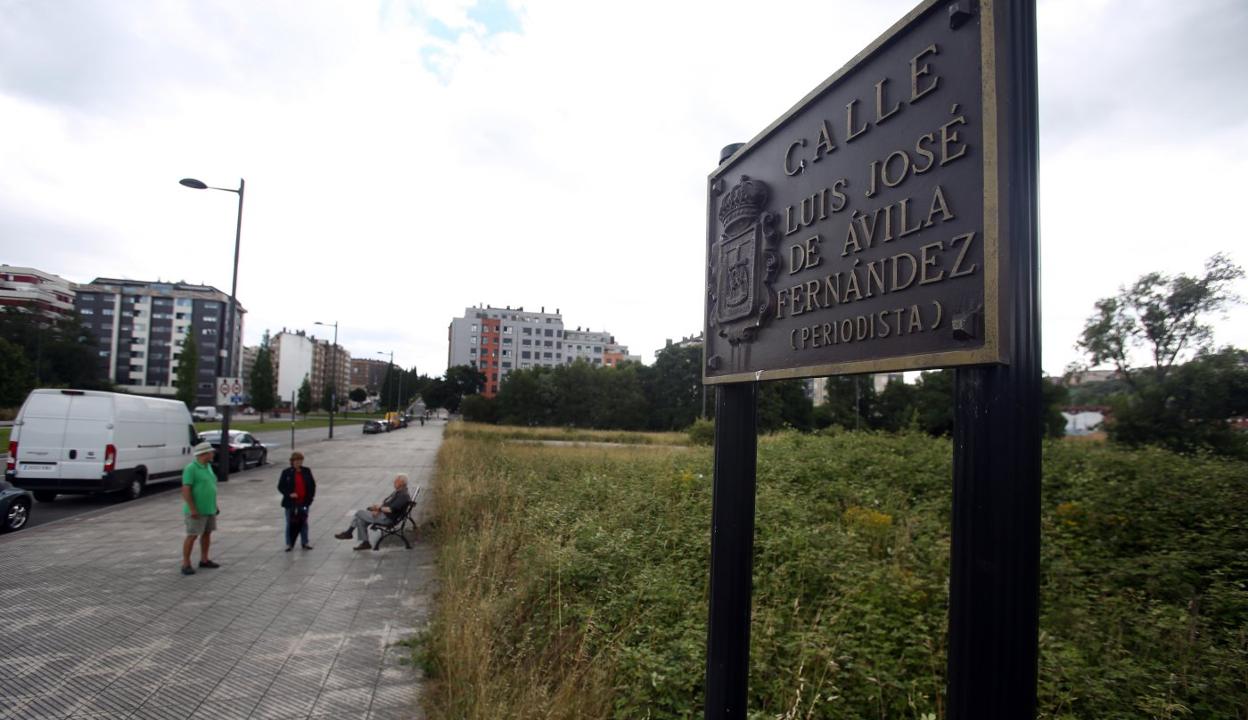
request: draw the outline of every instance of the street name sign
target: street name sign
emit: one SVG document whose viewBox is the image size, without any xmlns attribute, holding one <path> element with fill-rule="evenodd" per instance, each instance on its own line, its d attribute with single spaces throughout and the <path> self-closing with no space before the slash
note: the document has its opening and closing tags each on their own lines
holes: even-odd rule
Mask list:
<svg viewBox="0 0 1248 720">
<path fill-rule="evenodd" d="M 715 170 L 708 179 L 704 382 L 722 383 L 1007 362 L 1002 261 L 1004 248 L 998 155 L 1004 129 L 998 122 L 994 1 L 973 2 L 924 2 Z"/>
</svg>

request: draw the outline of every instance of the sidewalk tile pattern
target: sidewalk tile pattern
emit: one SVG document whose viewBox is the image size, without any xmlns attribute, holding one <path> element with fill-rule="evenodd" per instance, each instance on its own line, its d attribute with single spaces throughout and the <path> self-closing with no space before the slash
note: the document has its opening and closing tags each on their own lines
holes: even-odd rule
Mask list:
<svg viewBox="0 0 1248 720">
<path fill-rule="evenodd" d="M 402 660 L 409 654 L 400 644 L 426 626 L 434 587 L 433 550 L 422 541 L 407 550 L 392 540 L 379 551 L 352 551 L 350 542 L 335 540 L 332 534 L 346 528 L 352 511 L 383 499 L 396 472 L 408 473 L 412 487 L 428 486 L 443 426 L 433 424 L 392 433 L 300 446 L 319 483 L 310 521 L 312 551 L 284 552 L 283 517 L 275 487 L 281 461 L 240 474 L 220 486 L 219 530 L 212 537 L 211 556 L 223 566 L 184 577 L 178 572 L 182 526 L 180 497 L 173 491 L 35 527 L 0 538 L 0 720 L 131 720 L 351 718 L 419 718 L 420 673 Z M 424 519 L 428 509 L 421 504 L 416 519 Z"/>
</svg>

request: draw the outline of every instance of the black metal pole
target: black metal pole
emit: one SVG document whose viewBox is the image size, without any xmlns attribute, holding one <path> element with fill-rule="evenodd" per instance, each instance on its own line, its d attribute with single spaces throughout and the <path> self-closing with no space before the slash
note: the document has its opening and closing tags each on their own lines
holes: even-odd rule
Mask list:
<svg viewBox="0 0 1248 720">
<path fill-rule="evenodd" d="M 757 383 L 718 385 L 716 392 L 715 438 L 712 518 L 705 718 L 712 720 L 746 717 L 752 584 L 752 551 L 754 529 L 757 439 L 756 434 Z"/>
<path fill-rule="evenodd" d="M 240 178 L 240 185 L 237 191 L 239 202 L 236 229 L 236 239 L 234 251 L 232 282 L 227 315 L 225 324 L 227 336 L 224 343 L 228 349 L 225 361 L 225 371 L 227 376 L 232 372 L 233 360 L 236 354 L 234 333 L 239 256 L 241 241 L 241 222 L 243 207 L 245 180 Z M 220 481 L 224 482 L 229 480 L 230 449 L 229 434 L 233 405 L 227 404 L 224 408 L 221 430 L 221 449 L 218 470 Z"/>
<path fill-rule="evenodd" d="M 1011 297 L 1002 299 L 1001 311 L 1011 327 L 1008 365 L 957 369 L 955 390 L 954 466 L 948 671 L 948 719 L 953 720 L 1029 720 L 1035 717 L 1038 643 L 1042 408 L 1039 317 L 1037 192 L 1037 90 L 1034 0 L 1016 0 L 993 4 L 1005 51 L 997 64 L 1003 144 L 999 158 L 1005 256 L 1003 286 L 1014 290 Z"/>
<path fill-rule="evenodd" d="M 337 377 L 336 373 L 337 367 L 337 346 L 338 322 L 334 322 L 334 339 L 332 348 L 333 350 L 332 356 L 334 365 L 334 379 L 330 386 L 330 396 L 329 425 L 328 438 L 332 440 L 333 436 L 334 422 L 334 415 L 336 403 L 336 397 Z"/>
<path fill-rule="evenodd" d="M 717 385 L 715 396 L 715 431 L 707 653 L 705 716 L 708 720 L 723 720 L 746 717 L 748 682 L 757 445 L 757 382 Z M 723 148 L 720 155 L 721 164 L 742 145 L 734 144 Z"/>
</svg>

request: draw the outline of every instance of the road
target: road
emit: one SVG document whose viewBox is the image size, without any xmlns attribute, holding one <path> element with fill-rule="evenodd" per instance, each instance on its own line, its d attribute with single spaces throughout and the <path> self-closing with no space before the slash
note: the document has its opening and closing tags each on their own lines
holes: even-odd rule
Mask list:
<svg viewBox="0 0 1248 720">
<path fill-rule="evenodd" d="M 115 495 L 61 495 L 52 503 L 36 502 L 31 512 L 28 528 L 88 513 L 109 512 L 125 505 L 126 501 L 119 499 Z M 269 466 L 249 469 L 243 473 L 232 473 L 230 478 L 239 477 L 249 480 L 270 476 L 275 484 L 280 469 L 284 467 L 291 448 L 291 434 L 288 423 L 283 430 L 281 421 L 274 421 L 274 430 L 251 433 L 269 448 Z M 295 449 L 305 450 L 310 446 L 327 442 L 328 428 L 295 429 Z M 362 435 L 362 426 L 358 424 L 335 426 L 333 443 L 348 443 L 370 436 Z M 174 491 L 180 487 L 179 479 L 175 478 L 165 481 L 154 482 L 145 489 L 144 497 Z M 408 430 L 397 430 L 397 434 Z M 420 427 L 418 422 L 413 427 Z"/>
</svg>

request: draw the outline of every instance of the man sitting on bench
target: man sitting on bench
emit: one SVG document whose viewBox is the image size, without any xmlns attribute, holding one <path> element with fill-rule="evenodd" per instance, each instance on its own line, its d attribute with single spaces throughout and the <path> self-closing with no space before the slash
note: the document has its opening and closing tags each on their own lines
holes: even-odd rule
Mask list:
<svg viewBox="0 0 1248 720">
<path fill-rule="evenodd" d="M 352 527 L 335 535 L 336 539 L 352 539 L 354 531 L 358 529 L 361 542 L 352 549 L 356 550 L 366 550 L 372 548 L 369 538 L 368 529 L 370 524 L 391 524 L 393 520 L 407 505 L 410 501 L 410 496 L 408 490 L 408 475 L 399 473 L 394 480 L 395 491 L 387 497 L 379 504 L 355 511 Z"/>
</svg>

